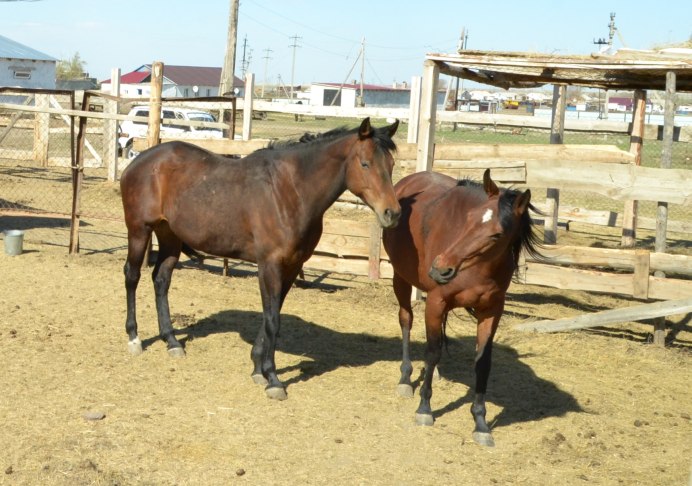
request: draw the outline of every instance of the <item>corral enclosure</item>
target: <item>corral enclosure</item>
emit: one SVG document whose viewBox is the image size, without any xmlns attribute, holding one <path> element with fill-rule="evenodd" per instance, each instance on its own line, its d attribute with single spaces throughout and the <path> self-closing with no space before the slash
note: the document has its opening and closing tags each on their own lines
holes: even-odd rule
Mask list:
<svg viewBox="0 0 692 486">
<path fill-rule="evenodd" d="M 33 112 L 27 111 L 0 144 L 2 164 L 2 228 L 19 227 L 26 230 L 25 253 L 18 257 L 1 256 L 3 314 L 0 335 L 7 348 L 1 359 L 4 389 L 14 391 L 1 400 L 7 433 L 2 435 L 3 482 L 10 484 L 225 484 L 235 480 L 255 484 L 428 484 L 435 481 L 464 484 L 480 477 L 488 483 L 635 484 L 680 484 L 689 476 L 692 428 L 690 421 L 690 313 L 668 317 L 666 350 L 645 345 L 653 338 L 651 323 L 628 322 L 569 334 L 546 335 L 516 331 L 514 325 L 622 307 L 668 296 L 655 294 L 672 281 L 665 292 L 689 297 L 690 208 L 687 200 L 669 205 L 668 254 L 653 254 L 656 203 L 643 203 L 636 251 L 620 251 L 622 200 L 580 190 L 560 208 L 559 243 L 573 246 L 551 252 L 562 291 L 525 284 L 513 284 L 498 338 L 489 387 L 489 415 L 498 447 L 484 451 L 470 441 L 475 325 L 461 312 L 450 317 L 450 347 L 441 364 L 442 380 L 433 387 L 434 428 L 416 428 L 412 418 L 417 402 L 395 397 L 400 344 L 395 301 L 388 282 L 388 265 L 369 214 L 346 197 L 329 213 L 320 251 L 287 298 L 277 356 L 280 378 L 288 383 L 289 401 L 273 404 L 250 379 L 249 351 L 262 315 L 254 267 L 231 261 L 230 278 L 222 278 L 222 261 L 208 260 L 203 271 L 187 260 L 174 276 L 170 305 L 189 356 L 181 361 L 170 360 L 156 334 L 153 294 L 147 277 L 140 284 L 140 326 L 147 350 L 137 359 L 126 353 L 122 267 L 125 245 L 117 183 L 108 179 L 123 168 L 88 161 L 102 149 L 100 120 L 86 122 L 83 177 L 78 209 L 80 257 L 67 257 L 74 174 L 49 144 L 44 164 L 37 139 L 25 147 L 17 134 L 21 125 L 34 132 Z M 535 154 L 549 135 L 522 119 L 523 135 L 514 135 L 509 121 L 497 117 L 485 131 L 476 130 L 478 120 L 451 129 L 451 122 L 436 133 L 435 168 L 473 177 L 488 165 L 507 184 L 527 185 L 533 166 L 550 163 Z M 390 116 L 377 110 L 339 113 L 350 117 L 320 119 L 301 106 L 295 115 L 284 108 L 253 124 L 249 115 L 237 131 L 248 138 L 298 134 L 330 125 L 353 124 L 362 116 Z M 546 159 L 567 163 L 570 151 L 588 154 L 593 164 L 619 171 L 629 166 L 627 131 L 590 135 L 589 146 L 600 138 L 616 148 L 567 147 Z M 402 127 L 395 179 L 413 168 L 419 151 L 405 142 Z M 424 337 L 420 304 L 414 325 L 415 377 L 420 370 Z M 672 166 L 689 178 L 689 144 L 676 141 Z M 243 153 L 267 142 L 247 140 L 242 146 L 227 140 L 213 149 L 226 153 Z M 60 114 L 50 121 L 50 137 L 69 137 Z M 599 280 L 596 294 L 570 288 Z M 662 264 L 669 277 L 664 284 L 651 274 Z M 659 163 L 655 151 L 643 160 L 650 167 Z M 89 421 L 87 411 L 103 419 Z M 498 157 L 503 149 L 516 156 Z M 531 275 L 529 261 L 522 279 Z M 575 264 L 591 267 L 574 272 Z M 642 188 L 634 178 L 630 188 Z"/>
</svg>

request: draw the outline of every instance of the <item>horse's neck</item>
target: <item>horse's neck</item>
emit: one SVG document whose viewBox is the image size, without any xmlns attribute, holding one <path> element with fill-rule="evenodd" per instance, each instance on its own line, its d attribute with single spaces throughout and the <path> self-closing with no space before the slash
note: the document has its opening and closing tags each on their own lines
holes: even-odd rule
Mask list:
<svg viewBox="0 0 692 486">
<path fill-rule="evenodd" d="M 339 145 L 347 141 L 335 141 L 316 148 L 315 152 L 307 159 L 297 159 L 298 176 L 301 178 L 302 188 L 301 194 L 305 209 L 309 208 L 315 217 L 320 219 L 346 189 L 346 153 L 345 146 Z"/>
</svg>

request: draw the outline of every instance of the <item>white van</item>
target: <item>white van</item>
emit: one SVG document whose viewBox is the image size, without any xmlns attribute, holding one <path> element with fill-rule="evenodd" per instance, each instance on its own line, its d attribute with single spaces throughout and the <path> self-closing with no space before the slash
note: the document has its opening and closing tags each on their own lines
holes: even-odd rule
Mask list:
<svg viewBox="0 0 692 486">
<path fill-rule="evenodd" d="M 118 144 L 123 156 L 131 160 L 139 154 L 133 148 L 134 137 L 146 137 L 148 124 L 144 122 L 125 120 L 119 127 Z M 162 137 L 191 138 L 222 138 L 222 132 L 219 128 L 196 127 L 161 123 L 160 133 Z M 210 113 L 198 110 L 174 107 L 163 107 L 161 116 L 163 121 L 174 119 L 195 121 L 212 122 L 216 121 Z M 135 106 L 129 112 L 129 116 L 149 117 L 149 106 Z"/>
</svg>

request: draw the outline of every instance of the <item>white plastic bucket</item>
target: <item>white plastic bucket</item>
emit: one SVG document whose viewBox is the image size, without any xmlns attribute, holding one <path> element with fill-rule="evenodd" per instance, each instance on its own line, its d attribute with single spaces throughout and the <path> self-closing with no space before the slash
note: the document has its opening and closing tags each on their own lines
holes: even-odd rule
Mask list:
<svg viewBox="0 0 692 486">
<path fill-rule="evenodd" d="M 5 230 L 4 233 L 4 245 L 5 253 L 11 256 L 20 255 L 23 250 L 23 240 L 24 232 L 20 230 Z"/>
</svg>

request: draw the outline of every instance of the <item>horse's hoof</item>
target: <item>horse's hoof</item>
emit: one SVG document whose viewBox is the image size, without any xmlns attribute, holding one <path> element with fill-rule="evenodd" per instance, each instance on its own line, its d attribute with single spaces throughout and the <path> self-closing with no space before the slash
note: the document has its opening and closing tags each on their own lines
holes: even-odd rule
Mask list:
<svg viewBox="0 0 692 486">
<path fill-rule="evenodd" d="M 174 347 L 168 349 L 168 353 L 170 357 L 177 358 L 183 357 L 185 356 L 185 352 L 183 348 L 181 347 Z"/>
<path fill-rule="evenodd" d="M 264 390 L 266 394 L 270 399 L 279 400 L 287 400 L 287 395 L 286 391 L 284 387 L 271 387 Z"/>
<path fill-rule="evenodd" d="M 400 397 L 407 398 L 412 398 L 414 395 L 413 387 L 411 385 L 407 384 L 398 384 L 397 387 L 397 393 Z"/>
<path fill-rule="evenodd" d="M 426 426 L 432 426 L 434 423 L 434 419 L 432 415 L 433 414 L 426 414 L 416 413 L 415 417 L 416 423 L 417 425 Z"/>
<path fill-rule="evenodd" d="M 495 445 L 492 435 L 490 433 L 480 432 L 473 432 L 472 436 L 474 441 L 478 444 L 487 447 L 494 447 Z"/>
<path fill-rule="evenodd" d="M 267 379 L 261 374 L 252 374 L 252 379 L 255 384 L 263 385 L 267 385 L 268 383 Z"/>
<path fill-rule="evenodd" d="M 140 339 L 138 337 L 128 342 L 128 349 L 130 353 L 131 354 L 135 356 L 141 355 L 143 351 L 142 347 L 142 343 Z"/>
</svg>

